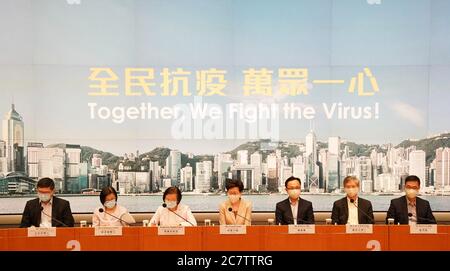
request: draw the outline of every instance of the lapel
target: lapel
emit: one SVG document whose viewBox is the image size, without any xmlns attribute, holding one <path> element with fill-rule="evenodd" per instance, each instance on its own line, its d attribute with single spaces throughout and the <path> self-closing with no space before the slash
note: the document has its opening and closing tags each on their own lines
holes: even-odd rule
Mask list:
<svg viewBox="0 0 450 271">
<path fill-rule="evenodd" d="M 56 199 L 53 195 L 52 204 L 52 212 L 51 214 L 52 218 L 56 218 L 56 204 L 55 204 L 57 200 Z M 56 226 L 55 223 L 54 219 L 52 219 L 52 223 L 51 221 L 52 226 Z"/>
<path fill-rule="evenodd" d="M 348 202 L 347 197 L 346 197 L 342 199 L 344 208 L 343 209 L 344 221 L 341 222 L 345 224 L 346 224 L 348 220 L 349 212 Z"/>
<path fill-rule="evenodd" d="M 241 222 L 241 221 L 245 224 L 246 221 L 241 217 L 239 217 L 242 216 L 245 217 L 246 213 L 245 211 L 246 207 L 246 204 L 245 204 L 243 199 L 241 199 L 239 205 L 238 212 L 236 212 L 240 215 L 240 216 L 239 216 L 235 217 L 237 223 L 238 221 Z"/>
<path fill-rule="evenodd" d="M 363 215 L 361 211 L 362 208 L 363 210 L 363 205 L 364 205 L 363 201 L 358 197 L 357 196 L 358 204 L 358 208 L 357 206 L 358 214 L 358 223 L 361 224 L 364 220 L 365 217 Z"/>
<path fill-rule="evenodd" d="M 41 205 L 39 199 L 37 199 L 35 209 L 34 207 L 36 214 L 34 217 L 34 223 L 32 223 L 36 226 L 39 226 L 41 222 L 41 217 L 42 213 L 40 207 L 41 209 Z"/>
<path fill-rule="evenodd" d="M 424 217 L 422 213 L 422 210 L 424 210 L 423 205 L 421 199 L 420 200 L 417 196 L 416 198 L 416 211 L 417 221 L 419 222 L 420 219 L 418 218 Z"/>
<path fill-rule="evenodd" d="M 301 222 L 302 219 L 303 221 L 302 215 L 301 215 L 302 213 L 302 209 L 301 211 L 302 205 L 300 202 L 301 202 L 301 198 L 299 197 L 297 205 L 297 224 L 303 224 L 302 220 Z M 300 221 L 299 223 L 299 219 L 301 219 L 301 220 Z"/>
</svg>

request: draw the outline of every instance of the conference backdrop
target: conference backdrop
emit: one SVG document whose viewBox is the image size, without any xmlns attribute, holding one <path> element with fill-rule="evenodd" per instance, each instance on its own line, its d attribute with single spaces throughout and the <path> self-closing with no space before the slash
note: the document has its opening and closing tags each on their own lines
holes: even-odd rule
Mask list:
<svg viewBox="0 0 450 271">
<path fill-rule="evenodd" d="M 421 181 L 421 195 L 429 200 L 434 210 L 449 211 L 450 179 L 450 139 L 448 117 L 450 113 L 450 2 L 445 0 L 308 0 L 301 1 L 208 0 L 0 0 L 0 113 L 2 118 L 0 146 L 0 213 L 20 213 L 28 199 L 34 196 L 36 180 L 43 177 L 54 178 L 59 196 L 70 200 L 73 212 L 90 212 L 99 204 L 98 193 L 104 186 L 113 185 L 119 192 L 119 202 L 133 212 L 152 212 L 162 203 L 161 192 L 168 187 L 177 186 L 184 191 L 183 201 L 195 211 L 217 211 L 219 203 L 225 199 L 226 179 L 241 179 L 245 188 L 243 196 L 251 200 L 255 211 L 274 211 L 276 202 L 285 198 L 284 181 L 292 175 L 302 180 L 302 197 L 311 200 L 316 211 L 330 211 L 333 201 L 343 196 L 343 178 L 352 174 L 360 179 L 360 195 L 373 201 L 375 211 L 386 211 L 391 199 L 402 195 L 403 181 L 408 174 L 418 175 Z"/>
</svg>

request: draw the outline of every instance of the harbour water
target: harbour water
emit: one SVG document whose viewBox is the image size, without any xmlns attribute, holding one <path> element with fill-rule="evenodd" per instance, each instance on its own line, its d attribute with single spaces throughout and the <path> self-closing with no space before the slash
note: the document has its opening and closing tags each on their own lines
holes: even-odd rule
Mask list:
<svg viewBox="0 0 450 271">
<path fill-rule="evenodd" d="M 131 212 L 154 212 L 162 203 L 162 195 L 119 195 L 118 200 L 119 204 L 125 207 Z M 182 203 L 186 204 L 195 212 L 217 212 L 219 204 L 226 199 L 226 195 L 193 194 L 195 195 L 183 194 Z M 66 196 L 65 194 L 62 198 L 70 201 L 71 208 L 73 213 L 91 213 L 96 207 L 100 206 L 99 195 L 81 196 L 83 195 Z M 269 195 L 244 195 L 243 197 L 252 202 L 253 206 L 253 211 L 266 212 L 273 212 L 277 202 L 283 200 L 288 196 L 281 194 L 273 194 Z M 4 197 L 0 198 L 0 214 L 18 214 L 22 213 L 27 200 L 33 199 L 31 195 L 26 197 Z M 302 195 L 303 198 L 312 202 L 314 211 L 331 211 L 334 201 L 342 197 L 342 195 Z M 361 197 L 370 200 L 372 203 L 374 211 L 387 211 L 391 199 L 398 197 L 393 195 L 361 195 Z M 450 211 L 450 196 L 421 196 L 429 201 L 433 211 Z"/>
</svg>

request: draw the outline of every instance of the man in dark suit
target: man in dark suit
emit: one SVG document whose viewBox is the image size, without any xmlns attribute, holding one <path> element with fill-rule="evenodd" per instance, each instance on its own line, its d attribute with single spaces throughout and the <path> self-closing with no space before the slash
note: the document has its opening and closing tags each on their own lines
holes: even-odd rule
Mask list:
<svg viewBox="0 0 450 271">
<path fill-rule="evenodd" d="M 344 189 L 346 193 L 346 197 L 343 198 L 334 202 L 331 216 L 332 224 L 344 225 L 345 224 L 374 224 L 373 208 L 371 202 L 362 198 L 358 197 L 359 187 L 359 179 L 353 176 L 348 176 L 343 181 L 344 185 Z"/>
<path fill-rule="evenodd" d="M 392 199 L 386 218 L 386 224 L 388 224 L 388 218 L 394 218 L 394 224 L 436 224 L 436 221 L 432 212 L 430 205 L 428 201 L 417 197 L 420 187 L 420 179 L 414 175 L 409 175 L 405 180 L 405 196 L 399 197 L 401 198 Z"/>
<path fill-rule="evenodd" d="M 23 213 L 20 227 L 28 227 L 32 226 L 39 227 L 74 227 L 74 220 L 71 211 L 69 202 L 54 196 L 54 191 L 55 185 L 53 180 L 49 178 L 42 178 L 37 182 L 38 198 L 31 200 L 27 202 Z"/>
<path fill-rule="evenodd" d="M 289 196 L 287 199 L 277 203 L 276 208 L 275 214 L 276 220 L 276 225 L 283 224 L 281 225 L 296 224 L 314 224 L 314 217 L 312 203 L 308 201 L 301 198 L 300 199 L 301 183 L 300 179 L 292 176 L 285 181 L 286 190 Z"/>
</svg>

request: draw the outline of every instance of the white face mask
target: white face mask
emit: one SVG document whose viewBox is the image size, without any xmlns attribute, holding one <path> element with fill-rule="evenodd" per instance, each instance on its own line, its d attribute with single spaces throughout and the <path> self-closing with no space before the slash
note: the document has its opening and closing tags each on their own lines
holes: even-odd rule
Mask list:
<svg viewBox="0 0 450 271">
<path fill-rule="evenodd" d="M 298 199 L 300 195 L 301 190 L 299 189 L 289 189 L 288 192 L 289 197 L 293 199 Z"/>
<path fill-rule="evenodd" d="M 351 198 L 356 196 L 358 192 L 359 189 L 357 188 L 345 188 L 345 192 L 347 195 L 347 196 Z"/>
<path fill-rule="evenodd" d="M 241 196 L 239 195 L 228 195 L 228 197 L 231 202 L 231 203 L 235 203 L 239 201 Z"/>
<path fill-rule="evenodd" d="M 114 207 L 116 204 L 116 200 L 112 200 L 108 201 L 105 201 L 104 206 L 109 209 L 114 208 Z"/>
<path fill-rule="evenodd" d="M 177 205 L 177 201 L 173 201 L 165 200 L 166 207 L 170 209 L 175 208 Z"/>
<path fill-rule="evenodd" d="M 419 190 L 413 189 L 405 189 L 405 193 L 407 197 L 411 199 L 417 197 L 418 191 Z"/>
<path fill-rule="evenodd" d="M 39 193 L 38 191 L 38 197 L 41 202 L 48 202 L 51 198 L 51 194 L 49 193 Z"/>
</svg>

